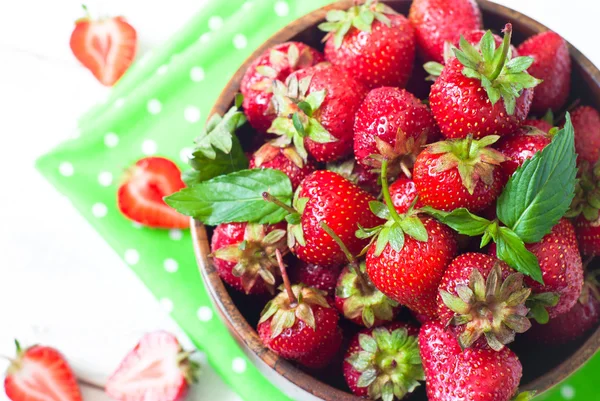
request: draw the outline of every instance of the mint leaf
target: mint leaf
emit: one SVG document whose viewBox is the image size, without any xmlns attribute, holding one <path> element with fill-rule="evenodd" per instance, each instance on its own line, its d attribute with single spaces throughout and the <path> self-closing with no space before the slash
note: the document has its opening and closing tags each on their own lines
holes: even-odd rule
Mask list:
<svg viewBox="0 0 600 401">
<path fill-rule="evenodd" d="M 235 134 L 232 138 L 232 146 L 229 154 L 224 153 L 220 150 L 216 151 L 214 159 L 209 159 L 202 151 L 198 151 L 193 152 L 192 157 L 189 161 L 190 166 L 194 169 L 183 172 L 182 178 L 188 187 L 193 186 L 201 182 L 206 181 L 212 178 L 248 168 L 248 160 Z"/>
<path fill-rule="evenodd" d="M 566 213 L 574 196 L 576 169 L 576 156 L 574 146 L 574 131 L 569 114 L 567 113 L 565 126 L 556 135 L 551 143 L 524 163 L 509 180 L 498 200 L 497 207 L 497 214 L 500 221 L 513 230 L 518 237 L 526 243 L 532 243 L 539 242 Z"/>
<path fill-rule="evenodd" d="M 543 284 L 543 280 L 537 257 L 532 253 L 526 249 L 524 243 L 515 232 L 506 227 L 499 227 L 496 237 L 497 253 L 498 257 L 514 269 L 531 277 L 535 280 Z"/>
<path fill-rule="evenodd" d="M 475 236 L 482 235 L 492 223 L 492 222 L 484 218 L 475 215 L 471 213 L 465 208 L 461 208 L 448 212 L 437 210 L 427 206 L 420 209 L 422 211 L 432 216 L 461 234 L 471 236 Z"/>
<path fill-rule="evenodd" d="M 261 224 L 272 224 L 282 221 L 289 213 L 273 203 L 267 202 L 262 197 L 263 192 L 267 192 L 289 206 L 291 202 L 293 193 L 290 181 L 287 175 L 280 171 L 272 169 L 252 169 L 250 170 L 243 170 L 214 178 L 210 180 L 198 183 L 193 187 L 184 189 L 165 198 L 167 204 L 182 214 L 193 217 L 208 225 L 216 225 L 229 222 L 255 222 Z"/>
</svg>

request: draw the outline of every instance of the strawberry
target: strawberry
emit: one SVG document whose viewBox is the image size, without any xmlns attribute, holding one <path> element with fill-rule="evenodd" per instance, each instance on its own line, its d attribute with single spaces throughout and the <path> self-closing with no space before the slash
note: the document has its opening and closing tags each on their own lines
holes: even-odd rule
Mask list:
<svg viewBox="0 0 600 401">
<path fill-rule="evenodd" d="M 523 287 L 523 273 L 515 273 L 504 263 L 491 256 L 479 253 L 465 253 L 454 259 L 445 272 L 438 289 L 437 301 L 439 318 L 442 323 L 454 325 L 460 347 L 465 348 L 474 346 L 480 348 L 488 346 L 497 351 L 501 350 L 505 345 L 513 341 L 516 333 L 523 333 L 532 326 L 526 315 L 530 310 L 524 305 L 532 290 Z"/>
<path fill-rule="evenodd" d="M 327 60 L 349 72 L 349 74 L 370 88 L 374 88 L 382 86 L 393 86 L 402 87 L 406 86 L 412 71 L 415 54 L 415 45 L 414 30 L 407 19 L 384 4 L 374 0 L 368 0 L 362 5 L 355 5 L 346 11 L 336 10 L 329 11 L 327 15 L 327 21 L 319 25 L 320 29 L 327 32 L 324 52 Z"/>
<path fill-rule="evenodd" d="M 325 298 L 324 293 L 314 288 L 297 285 L 292 286 L 286 274 L 280 251 L 276 251 L 284 283 L 285 289 L 268 303 L 263 310 L 257 329 L 260 338 L 269 349 L 287 359 L 292 359 L 308 367 L 317 369 L 325 366 L 340 347 L 342 338 L 341 331 L 338 325 L 339 316 L 336 310 L 330 306 Z M 324 353 L 330 358 L 322 358 Z"/>
<path fill-rule="evenodd" d="M 424 373 L 419 354 L 418 335 L 419 331 L 417 327 L 411 324 L 402 322 L 393 322 L 381 327 L 362 330 L 353 337 L 345 354 L 343 366 L 343 374 L 350 389 L 356 396 L 377 400 L 381 399 L 388 401 L 395 399 L 402 399 L 417 388 L 424 379 Z"/>
<path fill-rule="evenodd" d="M 587 219 L 585 215 L 580 215 L 575 221 L 575 230 L 580 249 L 582 254 L 588 256 L 595 256 L 600 255 L 600 214 L 597 213 L 597 217 L 591 221 Z"/>
<path fill-rule="evenodd" d="M 482 28 L 482 18 L 480 10 L 474 0 L 416 0 L 412 2 L 408 16 L 409 20 L 415 29 L 415 35 L 420 56 L 425 61 L 432 61 L 443 62 L 444 47 L 446 42 L 454 43 L 458 40 L 461 33 Z"/>
<path fill-rule="evenodd" d="M 428 146 L 416 159 L 413 171 L 413 178 L 422 203 L 437 209 L 448 211 L 463 207 L 473 212 L 481 211 L 492 204 L 500 193 L 505 181 L 500 164 L 506 159 L 501 153 L 489 147 L 500 138 L 495 135 L 491 135 L 475 141 L 470 135 L 465 139 L 458 139 L 435 143 Z"/>
<path fill-rule="evenodd" d="M 463 351 L 453 334 L 439 322 L 431 322 L 423 325 L 419 334 L 419 346 L 426 378 L 427 398 L 431 401 L 452 401 L 456 400 L 483 401 L 510 401 L 517 391 L 522 374 L 522 366 L 517 356 L 506 347 L 499 351 L 488 349 L 469 348 Z"/>
<path fill-rule="evenodd" d="M 581 106 L 573 110 L 571 114 L 572 123 L 575 131 L 575 147 L 579 160 L 584 160 L 591 164 L 595 164 L 600 157 L 600 113 L 595 109 L 589 106 Z"/>
<path fill-rule="evenodd" d="M 322 53 L 301 42 L 286 42 L 274 46 L 268 49 L 252 62 L 243 76 L 239 89 L 244 96 L 243 108 L 249 123 L 258 131 L 263 133 L 268 130 L 276 116 L 268 111 L 272 96 L 272 80 L 285 81 L 292 72 L 320 63 L 324 60 Z"/>
<path fill-rule="evenodd" d="M 160 331 L 144 335 L 138 344 L 128 354 L 108 380 L 105 389 L 107 394 L 114 399 L 120 401 L 144 401 L 148 400 L 163 401 L 176 401 L 183 400 L 191 383 L 196 381 L 198 365 L 189 359 L 191 352 L 184 351 L 175 336 L 168 332 Z"/>
<path fill-rule="evenodd" d="M 379 174 L 371 167 L 367 167 L 357 163 L 354 157 L 352 157 L 346 161 L 335 163 L 328 163 L 326 167 L 327 170 L 335 172 L 339 174 L 365 191 L 375 196 L 378 196 L 380 192 L 380 186 L 378 182 L 379 178 Z"/>
<path fill-rule="evenodd" d="M 540 151 L 547 146 L 551 142 L 551 138 L 542 131 L 533 127 L 524 127 L 516 133 L 510 136 L 502 137 L 497 143 L 495 147 L 499 151 L 504 155 L 506 159 L 501 165 L 505 177 L 510 177 L 516 170 L 520 166 L 528 159 L 532 158 L 534 154 Z"/>
<path fill-rule="evenodd" d="M 518 47 L 519 54 L 531 57 L 535 60 L 528 70 L 531 75 L 544 81 L 535 88 L 534 95 L 531 106 L 531 111 L 535 113 L 544 113 L 549 109 L 556 111 L 563 107 L 568 97 L 570 91 L 571 69 L 571 61 L 567 42 L 559 35 L 551 31 L 547 31 L 533 36 L 528 39 Z"/>
<path fill-rule="evenodd" d="M 224 223 L 215 228 L 211 242 L 211 255 L 215 269 L 223 280 L 238 291 L 243 291 L 247 294 L 260 294 L 268 292 L 273 293 L 277 281 L 278 267 L 275 255 L 276 250 L 286 251 L 286 227 L 285 223 L 268 226 L 252 223 Z"/>
<path fill-rule="evenodd" d="M 526 119 L 523 123 L 524 126 L 528 126 L 537 128 L 538 129 L 547 134 L 552 129 L 554 125 L 550 122 L 545 120 L 546 119 Z"/>
<path fill-rule="evenodd" d="M 380 167 L 380 156 L 386 156 L 389 160 L 408 156 L 409 160 L 400 159 L 400 161 L 412 166 L 415 157 L 429 138 L 437 137 L 439 131 L 427 106 L 422 103 L 414 96 L 405 90 L 391 87 L 381 87 L 370 91 L 367 95 L 357 112 L 354 124 L 354 153 L 357 161 L 366 166 Z"/>
<path fill-rule="evenodd" d="M 26 349 L 21 349 L 19 342 L 15 341 L 17 354 L 15 359 L 11 360 L 4 381 L 4 389 L 8 398 L 13 401 L 81 401 L 82 397 L 75 377 L 65 358 L 55 349 L 44 346 L 36 345 Z"/>
<path fill-rule="evenodd" d="M 527 57 L 512 58 L 510 50 L 510 41 L 512 34 L 512 25 L 506 24 L 505 35 L 501 46 L 497 47 L 492 34 L 488 31 L 482 37 L 478 45 L 474 46 L 461 36 L 460 49 L 453 49 L 456 57 L 449 60 L 432 87 L 430 95 L 430 108 L 443 135 L 448 138 L 464 138 L 469 134 L 478 139 L 488 135 L 505 135 L 512 134 L 526 118 L 529 111 L 534 87 L 540 82 L 525 71 L 534 60 Z"/>
<path fill-rule="evenodd" d="M 299 186 L 303 179 L 317 169 L 315 165 L 311 160 L 304 162 L 293 147 L 278 148 L 267 142 L 250 157 L 249 168 L 268 168 L 280 170 L 289 176 L 294 191 Z"/>
<path fill-rule="evenodd" d="M 121 185 L 118 190 L 118 207 L 122 214 L 129 219 L 149 227 L 160 228 L 179 228 L 183 229 L 189 227 L 189 218 L 177 212 L 165 204 L 163 198 L 182 189 L 186 186 L 181 179 L 181 171 L 172 161 L 161 157 L 146 157 L 137 161 L 133 167 L 128 170 Z"/>
<path fill-rule="evenodd" d="M 584 256 L 595 256 L 600 254 L 600 164 L 591 165 L 585 160 L 579 162 L 579 179 L 576 185 L 575 196 L 566 217 L 575 217 L 575 230 L 580 250 Z"/>
<path fill-rule="evenodd" d="M 544 284 L 537 282 L 528 276 L 524 278 L 525 283 L 532 289 L 532 294 L 527 304 L 531 309 L 532 316 L 538 321 L 546 322 L 549 318 L 553 318 L 570 310 L 577 301 L 581 293 L 583 282 L 583 269 L 573 226 L 569 220 L 562 218 L 539 243 L 531 244 L 526 244 L 526 248 L 536 256 L 540 265 Z M 488 254 L 496 256 L 496 245 L 491 243 Z"/>
<path fill-rule="evenodd" d="M 271 142 L 274 146 L 285 147 L 294 145 L 301 158 L 306 161 L 309 154 L 319 162 L 327 162 L 337 160 L 350 154 L 352 150 L 352 130 L 355 113 L 367 92 L 366 88 L 349 74 L 329 63 L 321 63 L 317 65 L 299 70 L 291 74 L 287 80 L 287 85 L 278 80 L 274 82 L 272 103 L 272 111 L 278 115 L 267 132 L 280 136 Z"/>
<path fill-rule="evenodd" d="M 407 213 L 409 209 L 413 204 L 418 195 L 416 186 L 413 180 L 405 177 L 399 177 L 389 188 L 389 190 L 392 202 L 397 212 L 401 214 Z M 417 209 L 423 205 L 419 198 L 413 207 Z"/>
<path fill-rule="evenodd" d="M 76 58 L 104 85 L 113 86 L 127 70 L 135 58 L 137 42 L 137 34 L 135 29 L 121 16 L 97 20 L 92 19 L 84 6 L 86 16 L 77 20 L 70 39 L 70 47 Z"/>
<path fill-rule="evenodd" d="M 337 267 L 325 267 L 318 265 L 304 262 L 296 258 L 294 265 L 294 267 L 290 272 L 290 278 L 293 283 L 303 284 L 309 287 L 312 287 L 324 292 L 329 296 L 333 296 L 334 292 L 341 270 L 341 266 Z"/>
</svg>

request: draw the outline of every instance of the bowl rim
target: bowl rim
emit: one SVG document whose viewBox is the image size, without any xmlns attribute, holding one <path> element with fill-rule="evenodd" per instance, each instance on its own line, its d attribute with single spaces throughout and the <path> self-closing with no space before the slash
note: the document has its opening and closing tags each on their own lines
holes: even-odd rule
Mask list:
<svg viewBox="0 0 600 401">
<path fill-rule="evenodd" d="M 210 250 L 208 235 L 204 223 L 191 219 L 192 238 L 198 265 L 205 286 L 223 319 L 236 339 L 245 345 L 254 354 L 292 384 L 321 399 L 341 401 L 359 401 L 364 399 L 325 383 L 310 375 L 270 350 L 263 345 L 254 327 L 249 324 L 234 304 L 227 290 L 208 257 Z M 332 9 L 347 8 L 353 4 L 353 0 L 341 0 L 315 10 L 295 20 L 275 33 L 253 52 L 236 71 L 216 100 L 209 114 L 224 114 L 239 90 L 239 84 L 245 71 L 255 58 L 274 45 L 289 40 L 307 28 L 324 19 L 327 12 Z M 539 395 L 550 389 L 567 378 L 585 364 L 600 348 L 600 325 L 571 356 L 551 370 L 533 380 L 520 390 L 537 390 Z M 505 6 L 486 0 L 476 0 L 483 14 L 491 12 L 505 16 L 509 20 L 517 20 L 538 32 L 549 31 L 547 27 L 528 16 Z M 571 56 L 585 73 L 590 76 L 596 86 L 600 89 L 600 71 L 587 57 L 567 41 Z M 413 0 L 382 0 L 386 3 L 409 3 Z"/>
</svg>

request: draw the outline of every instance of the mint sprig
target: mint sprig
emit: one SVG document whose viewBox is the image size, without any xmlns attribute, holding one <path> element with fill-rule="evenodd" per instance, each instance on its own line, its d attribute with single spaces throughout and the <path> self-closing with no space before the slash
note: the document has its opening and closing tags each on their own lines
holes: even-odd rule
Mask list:
<svg viewBox="0 0 600 401">
<path fill-rule="evenodd" d="M 565 125 L 554 137 L 553 141 L 541 151 L 523 163 L 511 177 L 499 198 L 497 204 L 497 220 L 492 221 L 473 214 L 463 208 L 448 212 L 439 211 L 429 207 L 421 208 L 421 211 L 428 213 L 461 234 L 472 236 L 482 235 L 481 247 L 485 246 L 492 240 L 497 244 L 497 257 L 515 269 L 531 277 L 538 282 L 543 283 L 539 262 L 534 254 L 526 249 L 525 244 L 539 242 L 558 222 L 566 213 L 574 196 L 577 169 L 574 142 L 574 130 L 568 112 Z"/>
<path fill-rule="evenodd" d="M 167 204 L 182 214 L 193 217 L 208 225 L 215 225 L 232 222 L 252 222 L 262 224 L 272 224 L 282 221 L 289 213 L 275 204 L 265 201 L 262 194 L 267 191 L 275 198 L 287 205 L 291 203 L 293 191 L 289 178 L 284 172 L 272 169 L 253 169 L 244 170 L 216 177 L 207 181 L 201 182 L 192 187 L 183 189 L 169 196 L 164 199 Z"/>
</svg>

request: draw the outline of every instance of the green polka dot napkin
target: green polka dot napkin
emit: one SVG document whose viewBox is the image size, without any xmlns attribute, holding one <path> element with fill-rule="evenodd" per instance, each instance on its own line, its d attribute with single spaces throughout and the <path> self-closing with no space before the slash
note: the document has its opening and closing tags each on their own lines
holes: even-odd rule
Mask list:
<svg viewBox="0 0 600 401">
<path fill-rule="evenodd" d="M 167 231 L 144 228 L 123 218 L 116 208 L 116 191 L 122 171 L 141 157 L 154 154 L 169 157 L 185 168 L 187 155 L 214 101 L 229 78 L 252 51 L 280 28 L 302 15 L 329 2 L 325 0 L 212 0 L 165 45 L 156 49 L 135 64 L 114 89 L 107 101 L 91 110 L 80 119 L 78 138 L 64 143 L 38 160 L 37 167 L 50 182 L 71 199 L 72 203 L 145 283 L 200 349 L 205 352 L 211 364 L 229 385 L 246 401 L 280 401 L 289 400 L 251 365 L 239 347 L 216 316 L 198 272 L 188 231 L 174 230 Z M 600 369 L 599 356 L 566 383 L 542 398 L 548 400 L 575 399 L 589 401 L 600 400 L 593 385 Z"/>
</svg>

